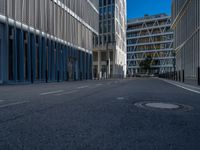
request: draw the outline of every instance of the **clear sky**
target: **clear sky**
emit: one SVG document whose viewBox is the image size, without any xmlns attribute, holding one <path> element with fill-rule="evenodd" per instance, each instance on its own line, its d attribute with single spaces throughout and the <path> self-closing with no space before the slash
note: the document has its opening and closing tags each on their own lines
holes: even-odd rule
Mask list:
<svg viewBox="0 0 200 150">
<path fill-rule="evenodd" d="M 169 15 L 172 13 L 170 13 L 171 9 L 171 0 L 127 0 L 127 12 L 128 18 L 135 18 L 142 17 L 146 14 L 152 15 L 160 13 L 165 13 Z"/>
</svg>

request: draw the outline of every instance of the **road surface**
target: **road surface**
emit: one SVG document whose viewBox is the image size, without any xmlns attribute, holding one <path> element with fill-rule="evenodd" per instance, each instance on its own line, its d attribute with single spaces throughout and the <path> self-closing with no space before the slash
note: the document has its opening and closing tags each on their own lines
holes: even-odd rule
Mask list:
<svg viewBox="0 0 200 150">
<path fill-rule="evenodd" d="M 0 86 L 0 150 L 196 150 L 200 149 L 200 94 L 185 89 L 166 82 L 160 79 L 152 78 L 134 78 L 136 79 L 113 80 L 69 82 L 27 85 L 18 85 Z M 160 109 L 143 107 L 139 107 L 135 104 L 142 102 L 152 102 L 176 104 L 181 104 L 189 109 Z"/>
</svg>

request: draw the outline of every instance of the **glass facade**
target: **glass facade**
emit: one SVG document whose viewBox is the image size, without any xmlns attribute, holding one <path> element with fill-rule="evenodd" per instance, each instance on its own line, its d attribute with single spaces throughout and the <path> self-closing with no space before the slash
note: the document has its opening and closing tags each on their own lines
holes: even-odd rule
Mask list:
<svg viewBox="0 0 200 150">
<path fill-rule="evenodd" d="M 93 71 L 96 76 L 94 77 L 96 78 L 107 77 L 124 77 L 126 73 L 126 0 L 99 0 L 99 35 L 100 36 L 96 37 L 96 41 L 94 51 L 94 55 L 97 56 L 93 63 Z"/>
<path fill-rule="evenodd" d="M 175 68 L 174 63 L 175 62 L 173 46 L 173 32 L 170 27 L 171 25 L 171 17 L 166 15 L 167 14 L 159 14 L 157 15 L 149 16 L 147 15 L 141 18 L 133 19 L 128 20 L 127 31 L 127 53 L 128 75 L 132 76 L 136 74 L 142 74 L 146 73 L 146 70 L 142 69 L 140 65 L 147 57 L 151 57 L 152 59 L 150 72 L 148 73 L 155 74 L 162 74 L 174 71 Z"/>
</svg>

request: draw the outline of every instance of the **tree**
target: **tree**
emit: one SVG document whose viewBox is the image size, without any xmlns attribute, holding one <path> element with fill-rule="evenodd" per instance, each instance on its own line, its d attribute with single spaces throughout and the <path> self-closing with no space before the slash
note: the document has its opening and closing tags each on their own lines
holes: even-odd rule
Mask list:
<svg viewBox="0 0 200 150">
<path fill-rule="evenodd" d="M 146 60 L 141 61 L 139 65 L 140 65 L 141 68 L 145 70 L 147 74 L 149 74 L 151 67 L 152 62 L 152 58 L 149 54 L 145 59 Z"/>
</svg>

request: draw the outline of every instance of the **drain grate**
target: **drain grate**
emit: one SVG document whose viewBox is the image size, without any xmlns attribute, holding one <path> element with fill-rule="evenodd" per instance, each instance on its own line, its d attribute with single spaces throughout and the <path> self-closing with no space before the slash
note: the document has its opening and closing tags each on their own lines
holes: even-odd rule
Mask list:
<svg viewBox="0 0 200 150">
<path fill-rule="evenodd" d="M 168 110 L 177 110 L 188 111 L 193 109 L 193 107 L 187 105 L 179 104 L 172 103 L 160 102 L 150 102 L 144 101 L 146 102 L 138 102 L 134 104 L 137 107 L 147 109 L 153 109 Z"/>
</svg>

